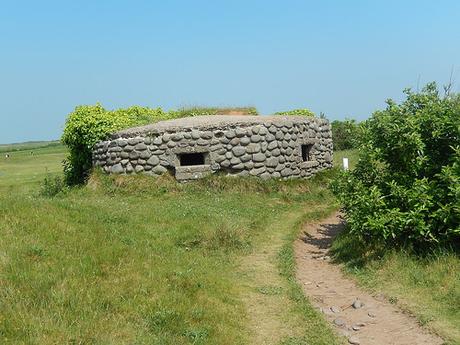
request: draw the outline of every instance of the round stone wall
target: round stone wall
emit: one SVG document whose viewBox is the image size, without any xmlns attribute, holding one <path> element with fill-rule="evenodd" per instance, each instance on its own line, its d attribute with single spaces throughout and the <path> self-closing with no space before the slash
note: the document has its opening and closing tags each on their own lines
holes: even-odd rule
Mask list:
<svg viewBox="0 0 460 345">
<path fill-rule="evenodd" d="M 234 175 L 242 176 L 253 175 L 264 179 L 275 178 L 308 178 L 318 171 L 332 167 L 332 151 L 333 147 L 330 126 L 328 120 L 299 116 L 200 116 L 159 122 L 151 125 L 133 128 L 115 133 L 108 140 L 97 143 L 93 151 L 93 166 L 102 168 L 106 173 L 121 174 L 143 173 L 155 176 L 169 171 L 180 181 L 197 179 L 219 171 Z"/>
</svg>

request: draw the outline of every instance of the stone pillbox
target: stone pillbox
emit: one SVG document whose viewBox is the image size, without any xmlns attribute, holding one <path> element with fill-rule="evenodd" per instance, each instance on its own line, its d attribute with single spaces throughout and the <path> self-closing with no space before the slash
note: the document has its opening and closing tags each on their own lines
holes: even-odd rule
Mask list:
<svg viewBox="0 0 460 345">
<path fill-rule="evenodd" d="M 194 180 L 219 171 L 232 175 L 243 176 L 256 176 L 264 179 L 275 178 L 307 178 L 319 171 L 332 167 L 332 141 L 330 124 L 327 120 L 302 116 L 222 116 L 216 115 L 191 117 L 164 121 L 145 126 L 132 128 L 112 134 L 108 140 L 99 142 L 93 149 L 93 165 L 100 168 L 107 173 L 118 174 L 133 174 L 140 173 L 155 176 L 160 175 L 168 171 L 180 181 Z"/>
</svg>

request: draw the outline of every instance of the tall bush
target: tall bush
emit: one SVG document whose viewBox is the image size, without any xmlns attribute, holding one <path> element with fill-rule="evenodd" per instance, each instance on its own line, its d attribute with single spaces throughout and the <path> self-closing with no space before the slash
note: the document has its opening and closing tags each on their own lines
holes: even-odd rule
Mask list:
<svg viewBox="0 0 460 345">
<path fill-rule="evenodd" d="M 343 203 L 350 230 L 368 242 L 390 244 L 411 244 L 419 247 L 436 244 L 459 243 L 460 237 L 460 103 L 456 97 L 441 97 L 435 84 L 428 84 L 421 93 L 414 93 L 409 90 L 405 90 L 406 98 L 400 105 L 389 99 L 386 109 L 374 113 L 372 117 L 363 124 L 363 131 L 359 140 L 360 159 L 354 171 L 343 173 L 332 185 L 333 189 Z"/>
<path fill-rule="evenodd" d="M 120 109 L 113 111 L 108 111 L 99 104 L 92 106 L 77 106 L 73 112 L 67 118 L 63 134 L 61 140 L 69 148 L 69 153 L 64 162 L 64 170 L 65 180 L 67 185 L 75 185 L 84 183 L 92 166 L 92 148 L 97 142 L 106 138 L 109 134 L 127 127 L 145 124 L 168 118 L 168 114 L 160 109 L 152 109 L 135 106 L 127 109 Z"/>
</svg>

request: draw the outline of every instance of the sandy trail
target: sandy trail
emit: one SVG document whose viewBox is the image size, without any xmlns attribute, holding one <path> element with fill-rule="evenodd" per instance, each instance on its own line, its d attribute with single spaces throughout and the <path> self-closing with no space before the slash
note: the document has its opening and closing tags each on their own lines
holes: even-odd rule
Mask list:
<svg viewBox="0 0 460 345">
<path fill-rule="evenodd" d="M 372 295 L 357 286 L 352 280 L 345 277 L 341 271 L 340 266 L 330 263 L 328 251 L 333 239 L 345 227 L 340 214 L 336 213 L 318 224 L 308 224 L 304 227 L 302 237 L 295 242 L 295 251 L 297 266 L 297 278 L 301 284 L 305 293 L 310 299 L 314 305 L 321 309 L 327 319 L 337 330 L 339 334 L 343 334 L 351 344 L 375 345 L 410 345 L 419 344 L 439 345 L 444 343 L 442 339 L 435 335 L 431 334 L 421 327 L 414 318 L 404 313 L 382 297 Z M 363 305 L 359 307 L 359 302 L 352 306 L 355 300 L 359 300 Z"/>
</svg>

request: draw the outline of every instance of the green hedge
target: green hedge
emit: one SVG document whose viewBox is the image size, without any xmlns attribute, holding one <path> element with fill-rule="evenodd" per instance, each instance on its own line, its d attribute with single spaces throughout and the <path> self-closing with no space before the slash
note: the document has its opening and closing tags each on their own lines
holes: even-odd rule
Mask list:
<svg viewBox="0 0 460 345">
<path fill-rule="evenodd" d="M 399 244 L 411 245 L 417 248 L 460 243 L 460 102 L 458 97 L 440 97 L 435 83 L 426 86 L 422 92 L 416 93 L 406 90 L 406 100 L 399 104 L 389 99 L 386 109 L 374 113 L 372 117 L 362 125 L 363 130 L 359 139 L 359 162 L 352 172 L 345 173 L 332 184 L 333 189 L 343 203 L 350 231 L 369 243 L 390 245 Z"/>
<path fill-rule="evenodd" d="M 84 183 L 92 167 L 92 148 L 97 142 L 106 138 L 109 134 L 122 129 L 134 126 L 146 124 L 168 118 L 169 114 L 165 112 L 160 108 L 154 109 L 135 106 L 125 109 L 120 109 L 112 111 L 108 111 L 99 104 L 92 106 L 77 106 L 73 112 L 67 118 L 63 134 L 61 140 L 69 149 L 69 153 L 64 163 L 64 170 L 65 180 L 68 185 L 75 185 Z"/>
</svg>

